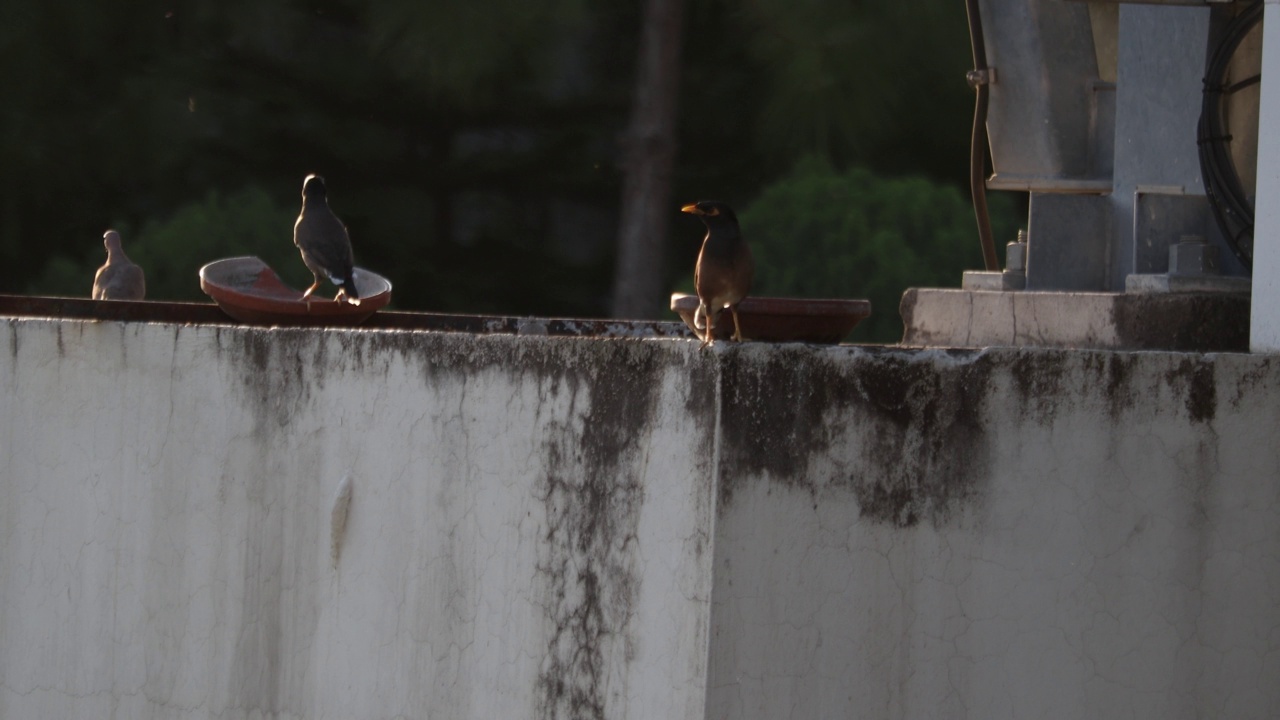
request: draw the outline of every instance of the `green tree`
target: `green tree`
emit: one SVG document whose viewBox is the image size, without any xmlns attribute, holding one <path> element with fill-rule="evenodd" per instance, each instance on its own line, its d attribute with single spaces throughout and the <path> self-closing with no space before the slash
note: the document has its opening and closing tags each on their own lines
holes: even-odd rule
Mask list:
<svg viewBox="0 0 1280 720">
<path fill-rule="evenodd" d="M 862 298 L 871 300 L 874 314 L 857 328 L 849 341 L 898 342 L 903 334 L 897 306 L 906 287 L 958 287 L 963 271 L 980 267 L 981 257 L 972 210 L 958 189 L 919 177 L 883 178 L 861 168 L 840 173 L 821 160 L 809 159 L 798 164 L 791 174 L 766 188 L 740 215 L 741 229 L 753 248 L 757 269 L 753 294 L 763 296 Z M 992 197 L 993 223 L 997 238 L 1013 239 L 1017 222 L 1008 196 Z"/>
<path fill-rule="evenodd" d="M 263 259 L 287 282 L 300 289 L 310 285 L 312 280 L 292 242 L 292 227 L 297 210 L 278 206 L 262 188 L 251 186 L 225 196 L 212 190 L 203 200 L 183 206 L 167 218 L 148 221 L 135 233 L 127 226 L 120 227 L 125 252 L 146 272 L 147 298 L 153 300 L 208 300 L 199 289 L 198 271 L 202 265 L 214 259 L 253 254 Z M 44 274 L 35 281 L 32 290 L 40 293 L 64 295 L 86 295 L 96 267 L 106 260 L 100 243 L 81 263 L 63 259 L 50 264 Z"/>
</svg>

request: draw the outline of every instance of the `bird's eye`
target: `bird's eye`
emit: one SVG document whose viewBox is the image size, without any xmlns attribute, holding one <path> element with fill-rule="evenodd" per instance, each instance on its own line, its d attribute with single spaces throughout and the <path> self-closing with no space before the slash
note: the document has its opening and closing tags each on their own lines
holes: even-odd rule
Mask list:
<svg viewBox="0 0 1280 720">
<path fill-rule="evenodd" d="M 716 216 L 720 214 L 719 208 L 712 206 L 705 211 L 707 215 L 712 216 Z"/>
</svg>

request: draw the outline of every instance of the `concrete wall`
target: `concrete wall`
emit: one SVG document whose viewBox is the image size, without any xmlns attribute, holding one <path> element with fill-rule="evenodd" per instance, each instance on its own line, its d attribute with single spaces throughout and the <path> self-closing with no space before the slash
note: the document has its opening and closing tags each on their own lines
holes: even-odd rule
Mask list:
<svg viewBox="0 0 1280 720">
<path fill-rule="evenodd" d="M 695 341 L 566 339 L 384 331 L 313 331 L 7 319 L 0 333 L 0 718 L 780 718 L 1277 717 L 1280 701 L 1280 357 L 1030 350 L 942 351 L 722 344 L 700 352 Z M 335 500 L 346 477 L 352 494 L 336 562 L 332 553 Z"/>
<path fill-rule="evenodd" d="M 711 362 L 691 352 L 655 352 L 648 344 L 385 332 L 318 332 L 108 323 L 8 321 L 0 333 L 0 718 L 694 718 L 702 715 L 707 651 L 712 498 L 710 461 L 700 451 L 713 431 L 704 414 L 687 413 L 689 378 L 707 375 Z M 351 474 L 352 498 L 336 568 L 331 557 L 331 516 L 338 487 Z"/>
<path fill-rule="evenodd" d="M 863 351 L 778 349 L 731 368 L 726 378 L 721 478 L 716 534 L 709 706 L 713 718 L 1280 718 L 1280 357 L 1032 350 L 868 354 Z"/>
</svg>

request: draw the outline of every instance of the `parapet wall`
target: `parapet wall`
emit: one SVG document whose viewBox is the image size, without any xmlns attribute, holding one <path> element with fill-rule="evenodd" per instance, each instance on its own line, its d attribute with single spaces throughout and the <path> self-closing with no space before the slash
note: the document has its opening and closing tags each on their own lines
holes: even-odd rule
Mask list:
<svg viewBox="0 0 1280 720">
<path fill-rule="evenodd" d="M 699 449 L 711 435 L 710 413 L 686 414 L 688 376 L 709 373 L 709 360 L 646 343 L 572 341 L 433 333 L 318 331 L 25 320 L 3 324 L 0 540 L 0 717 L 9 718 L 697 717 L 703 710 L 710 583 L 711 469 Z M 334 501 L 349 475 L 351 498 L 335 564 L 332 548 Z"/>
<path fill-rule="evenodd" d="M 708 718 L 757 718 L 1270 718 L 1280 716 L 1280 436 L 1280 358 L 1273 356 L 1038 350 L 814 353 L 803 349 L 779 348 L 725 369 L 724 435 L 744 431 L 758 439 L 724 455 L 717 509 Z"/>
<path fill-rule="evenodd" d="M 1280 362 L 1272 356 L 1005 350 L 963 351 L 718 344 L 707 352 L 688 340 L 612 340 L 381 330 L 301 330 L 8 318 L 0 329 L 0 718 L 281 718 L 1274 717 L 1280 703 Z"/>
</svg>

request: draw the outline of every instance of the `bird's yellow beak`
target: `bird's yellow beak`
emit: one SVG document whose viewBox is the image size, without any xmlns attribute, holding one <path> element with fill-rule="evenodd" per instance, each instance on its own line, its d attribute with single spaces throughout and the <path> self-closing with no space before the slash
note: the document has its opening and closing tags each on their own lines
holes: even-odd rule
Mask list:
<svg viewBox="0 0 1280 720">
<path fill-rule="evenodd" d="M 703 210 L 699 208 L 697 203 L 682 206 L 681 211 L 687 213 L 703 216 L 716 216 L 720 214 L 720 211 L 714 206 L 709 210 Z"/>
</svg>

